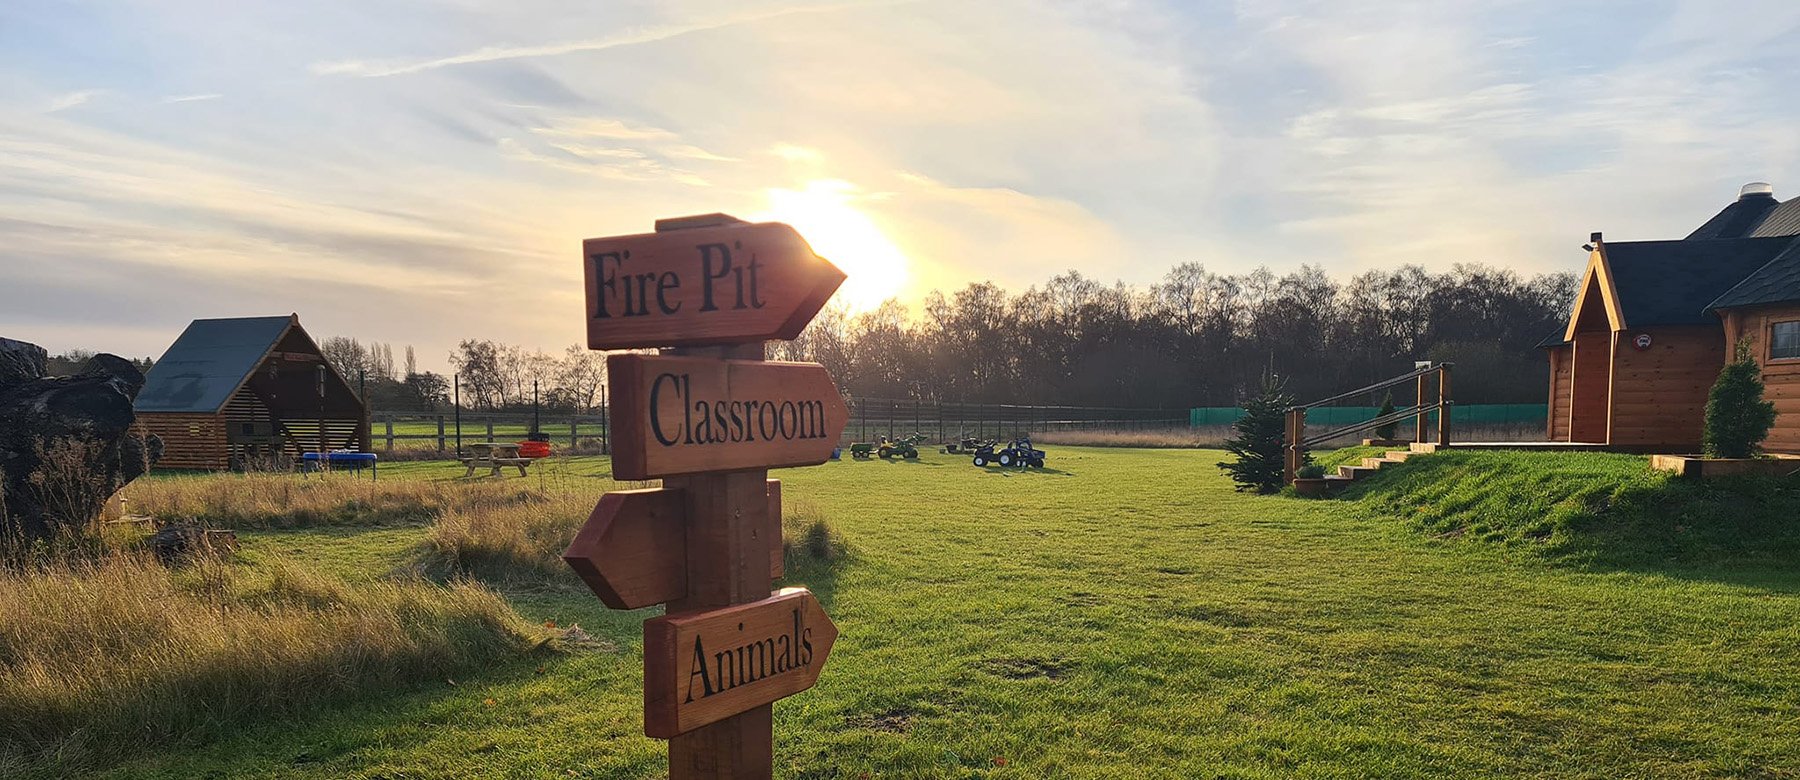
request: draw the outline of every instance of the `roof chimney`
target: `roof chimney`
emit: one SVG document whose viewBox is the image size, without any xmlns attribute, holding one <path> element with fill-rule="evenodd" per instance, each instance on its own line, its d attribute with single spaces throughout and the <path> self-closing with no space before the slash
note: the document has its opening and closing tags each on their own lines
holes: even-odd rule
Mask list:
<svg viewBox="0 0 1800 780">
<path fill-rule="evenodd" d="M 1740 190 L 1739 201 L 1759 197 L 1764 197 L 1773 198 L 1773 189 L 1770 183 L 1764 182 L 1751 182 L 1743 186 Z"/>
</svg>

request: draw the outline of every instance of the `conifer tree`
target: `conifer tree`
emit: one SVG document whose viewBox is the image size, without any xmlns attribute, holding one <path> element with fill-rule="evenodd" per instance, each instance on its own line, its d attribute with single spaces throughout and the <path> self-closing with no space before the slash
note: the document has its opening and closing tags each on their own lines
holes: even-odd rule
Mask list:
<svg viewBox="0 0 1800 780">
<path fill-rule="evenodd" d="M 1387 440 L 1394 440 L 1398 434 L 1398 422 L 1391 422 L 1380 426 L 1375 429 L 1376 438 Z M 1394 405 L 1392 392 L 1390 388 L 1385 394 L 1382 405 L 1378 413 L 1378 417 L 1383 417 L 1394 414 L 1397 410 Z"/>
<path fill-rule="evenodd" d="M 1239 490 L 1252 490 L 1264 494 L 1278 491 L 1284 482 L 1285 415 L 1294 400 L 1286 391 L 1284 380 L 1270 374 L 1264 380 L 1258 394 L 1245 399 L 1239 406 L 1246 412 L 1233 426 L 1238 435 L 1224 444 L 1237 460 L 1217 463 L 1218 467 L 1230 473 Z"/>
<path fill-rule="evenodd" d="M 1705 411 L 1704 445 L 1706 456 L 1718 458 L 1748 458 L 1753 456 L 1773 425 L 1776 414 L 1775 406 L 1764 398 L 1760 367 L 1752 356 L 1749 340 L 1742 340 L 1736 346 L 1734 359 L 1724 367 L 1710 392 Z"/>
</svg>

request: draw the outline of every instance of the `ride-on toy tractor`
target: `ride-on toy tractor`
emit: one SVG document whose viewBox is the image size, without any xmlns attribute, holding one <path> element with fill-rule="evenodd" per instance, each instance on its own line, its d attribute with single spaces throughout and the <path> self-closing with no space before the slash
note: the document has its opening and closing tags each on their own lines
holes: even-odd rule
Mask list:
<svg viewBox="0 0 1800 780">
<path fill-rule="evenodd" d="M 1021 438 L 1013 441 L 1009 446 L 996 451 L 993 442 L 976 449 L 972 461 L 973 465 L 984 467 L 989 463 L 996 463 L 1002 467 L 1017 466 L 1022 468 L 1031 467 L 1043 468 L 1047 452 L 1033 448 L 1029 438 Z"/>
<path fill-rule="evenodd" d="M 852 443 L 850 450 L 853 459 L 858 460 L 866 460 L 871 458 L 877 446 L 876 444 L 864 442 L 865 443 Z"/>
<path fill-rule="evenodd" d="M 917 459 L 919 455 L 916 444 L 925 438 L 923 434 L 917 433 L 895 440 L 884 440 L 877 450 L 878 457 L 885 459 L 896 457 L 907 459 Z"/>
<path fill-rule="evenodd" d="M 992 440 L 986 440 L 975 437 L 968 436 L 964 433 L 959 433 L 959 441 L 945 444 L 942 450 L 945 454 L 962 454 L 973 453 L 984 446 L 991 447 L 998 443 Z"/>
</svg>

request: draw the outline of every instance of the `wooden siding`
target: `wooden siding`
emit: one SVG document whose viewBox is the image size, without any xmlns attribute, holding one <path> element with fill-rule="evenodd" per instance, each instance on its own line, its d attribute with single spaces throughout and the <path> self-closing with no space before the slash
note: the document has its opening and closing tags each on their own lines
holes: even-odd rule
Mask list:
<svg viewBox="0 0 1800 780">
<path fill-rule="evenodd" d="M 1608 331 L 1586 331 L 1575 334 L 1571 351 L 1570 440 L 1576 442 L 1607 443 L 1611 365 L 1612 332 Z"/>
<path fill-rule="evenodd" d="M 1800 320 L 1800 305 L 1788 304 L 1729 311 L 1725 317 L 1725 338 L 1722 346 L 1734 344 L 1740 338 L 1747 336 L 1753 340 L 1752 352 L 1763 369 L 1765 397 L 1775 405 L 1777 412 L 1776 424 L 1763 444 L 1766 451 L 1800 455 L 1800 359 L 1773 360 L 1768 356 L 1773 323 Z"/>
<path fill-rule="evenodd" d="M 161 438 L 164 448 L 163 454 L 156 464 L 157 468 L 216 470 L 228 468 L 229 463 L 223 419 L 215 415 L 184 413 L 139 413 L 135 425 L 141 433 L 153 434 Z"/>
<path fill-rule="evenodd" d="M 1550 386 L 1548 404 L 1547 436 L 1550 441 L 1570 441 L 1571 380 L 1572 374 L 1571 347 L 1564 345 L 1547 349 L 1550 366 Z"/>
<path fill-rule="evenodd" d="M 1617 332 L 1612 373 L 1610 444 L 1663 447 L 1675 452 L 1697 452 L 1702 444 L 1705 403 L 1710 389 L 1725 361 L 1723 327 L 1710 325 L 1635 328 Z M 1641 351 L 1634 345 L 1640 335 L 1649 335 L 1652 346 Z"/>
</svg>

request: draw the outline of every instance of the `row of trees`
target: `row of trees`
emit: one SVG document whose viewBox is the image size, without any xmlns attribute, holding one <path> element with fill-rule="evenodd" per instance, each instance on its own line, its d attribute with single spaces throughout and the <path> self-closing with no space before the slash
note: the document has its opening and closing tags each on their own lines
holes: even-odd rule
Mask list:
<svg viewBox="0 0 1800 780">
<path fill-rule="evenodd" d="M 1103 284 L 1072 271 L 1014 295 L 991 283 L 972 284 L 948 296 L 932 292 L 917 318 L 895 300 L 857 316 L 827 309 L 797 341 L 774 345 L 775 358 L 817 361 L 831 369 L 841 388 L 852 395 L 987 402 L 1171 408 L 1234 405 L 1270 374 L 1286 377 L 1288 391 L 1303 400 L 1324 397 L 1408 371 L 1416 359 L 1457 362 L 1456 399 L 1466 403 L 1543 402 L 1547 380 L 1546 359 L 1535 345 L 1565 322 L 1578 278 L 1568 272 L 1526 278 L 1508 270 L 1464 263 L 1438 274 L 1417 266 L 1365 273 L 1338 282 L 1313 265 L 1279 276 L 1266 269 L 1224 276 L 1191 262 L 1177 266 L 1149 288 Z"/>
<path fill-rule="evenodd" d="M 770 357 L 823 363 L 849 396 L 970 402 L 1176 408 L 1236 405 L 1268 375 L 1284 376 L 1288 392 L 1303 400 L 1322 397 L 1408 371 L 1416 359 L 1457 362 L 1456 398 L 1465 403 L 1541 402 L 1545 396 L 1546 361 L 1535 345 L 1564 324 L 1577 279 L 1569 273 L 1524 277 L 1508 270 L 1466 263 L 1437 274 L 1413 265 L 1335 280 L 1313 265 L 1279 276 L 1265 268 L 1227 276 L 1187 262 L 1146 288 L 1102 284 L 1073 270 L 1015 294 L 992 283 L 972 284 L 948 295 L 932 292 L 917 315 L 894 299 L 859 315 L 828 307 L 796 341 L 771 344 Z M 487 340 L 463 340 L 451 355 L 465 408 L 496 410 L 527 408 L 536 382 L 545 409 L 587 413 L 600 407 L 605 379 L 604 355 L 574 344 L 557 355 Z M 432 410 L 449 404 L 450 380 L 418 369 L 411 346 L 397 368 L 390 345 L 335 336 L 320 343 L 327 357 L 354 382 L 361 376 L 375 409 Z"/>
</svg>

